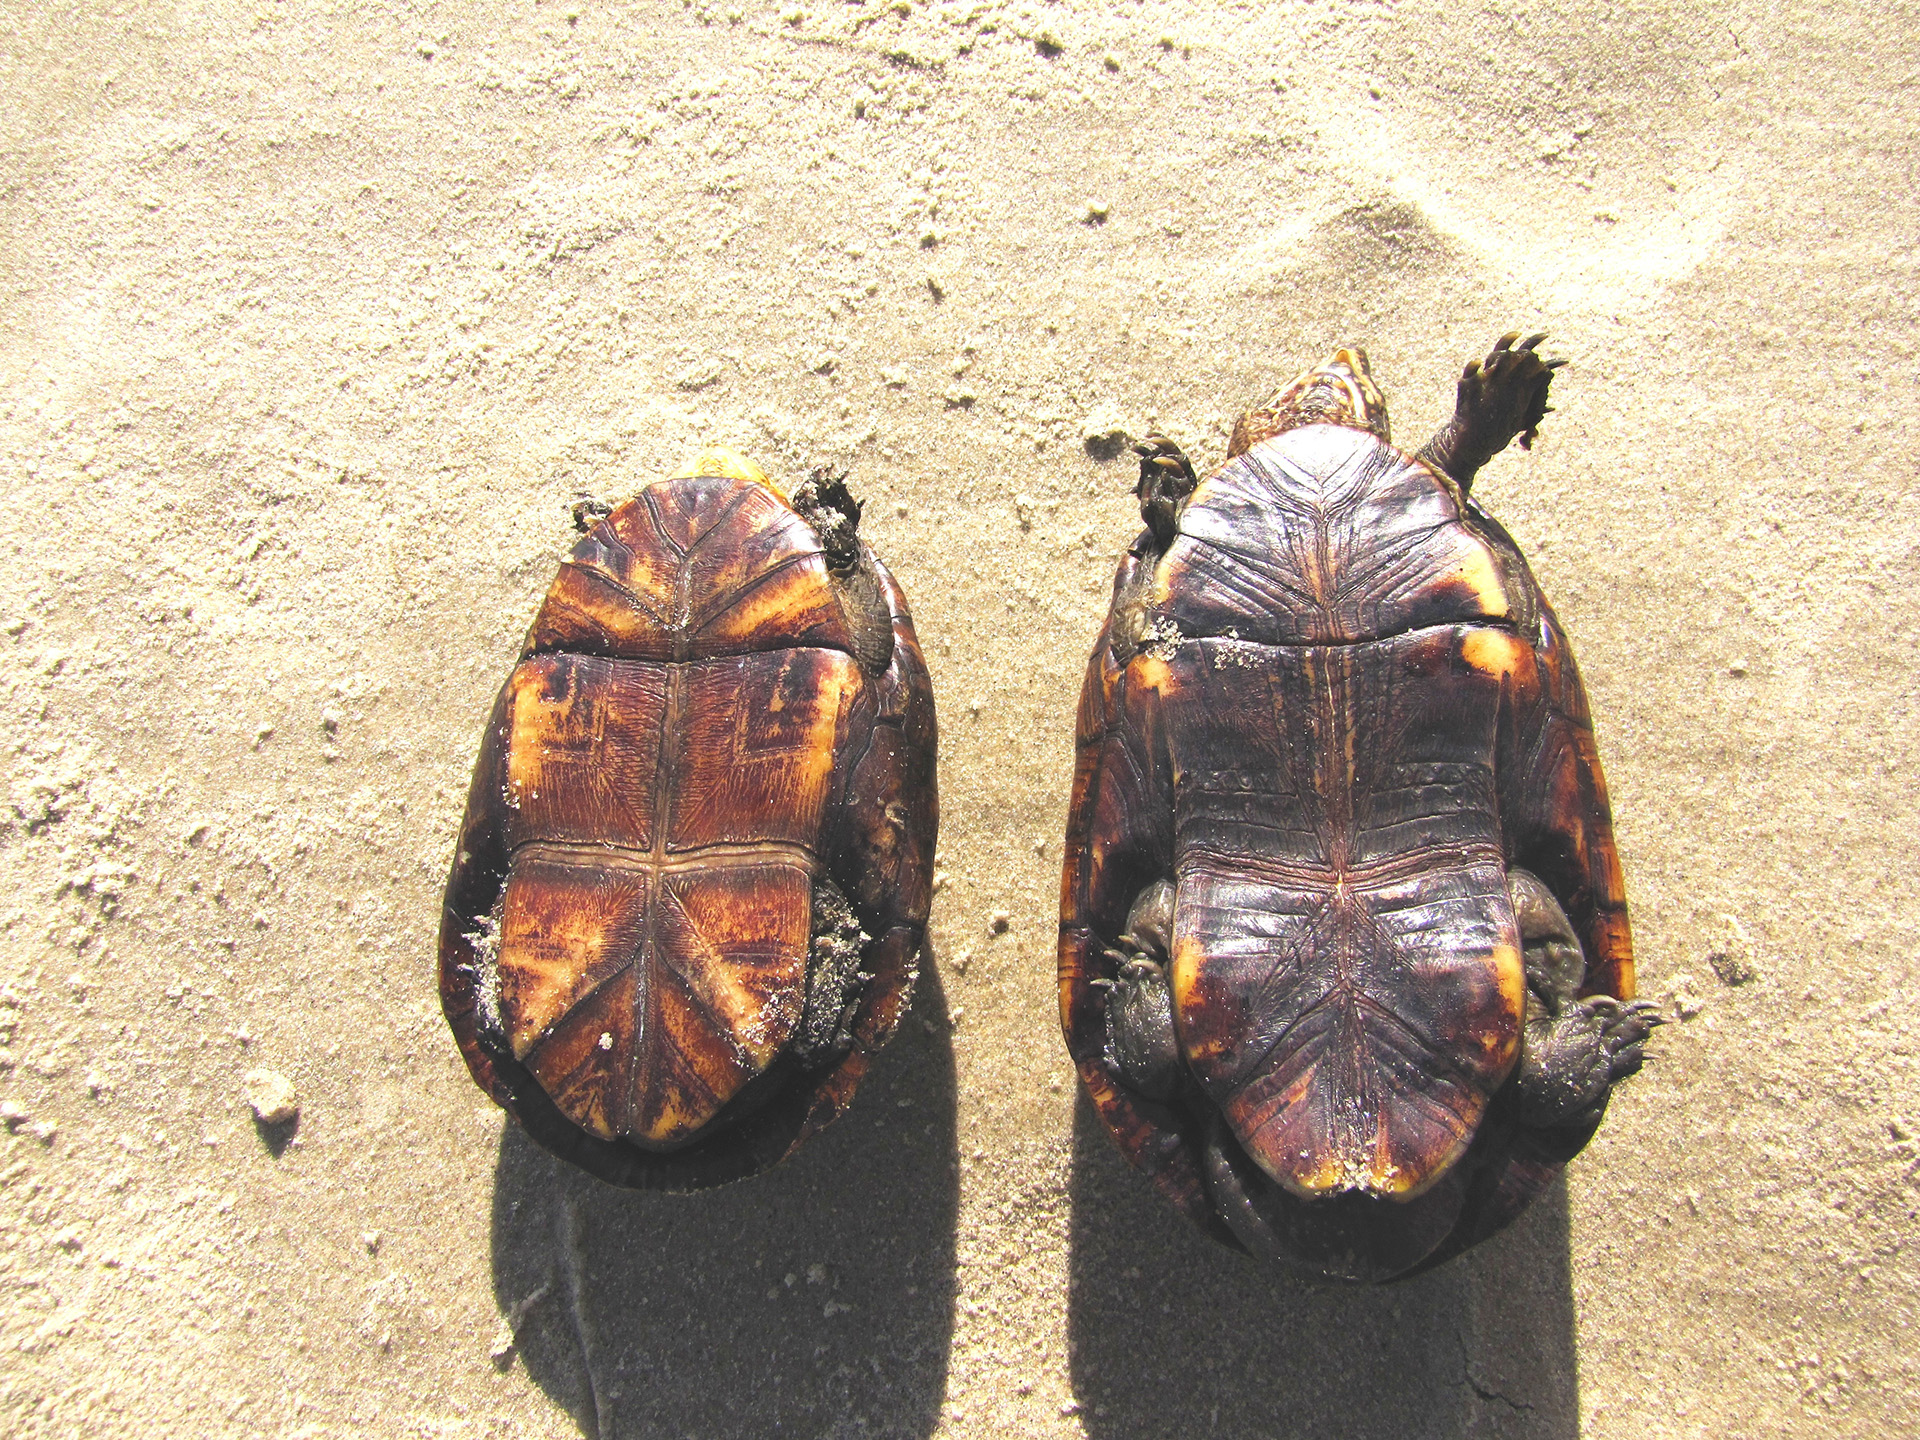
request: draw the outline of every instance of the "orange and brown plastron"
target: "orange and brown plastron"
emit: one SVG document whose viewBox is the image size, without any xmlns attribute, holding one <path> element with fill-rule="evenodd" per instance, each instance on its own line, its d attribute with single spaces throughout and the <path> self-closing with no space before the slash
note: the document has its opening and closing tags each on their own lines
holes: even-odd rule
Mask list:
<svg viewBox="0 0 1920 1440">
<path fill-rule="evenodd" d="M 787 493 L 734 451 L 710 449 L 595 522 L 563 562 L 487 722 L 443 908 L 439 964 L 443 1008 L 474 1079 L 542 1145 L 612 1184 L 691 1190 L 750 1175 L 780 1160 L 838 1115 L 908 1006 L 925 937 L 937 821 L 936 728 L 929 678 L 900 588 L 856 532 L 859 509 L 839 479 L 820 472 Z"/>
<path fill-rule="evenodd" d="M 1340 349 L 1238 425 L 1224 465 L 1203 477 L 1165 436 L 1140 445 L 1143 532 L 1121 562 L 1109 616 L 1083 683 L 1062 892 L 1058 990 L 1062 1024 L 1084 1086 L 1123 1152 L 1214 1237 L 1318 1279 L 1387 1280 L 1436 1265 L 1508 1224 L 1595 1132 L 1613 1085 L 1637 1069 L 1655 1013 L 1635 1001 L 1623 884 L 1586 700 L 1564 636 L 1515 543 L 1469 496 L 1478 466 L 1540 423 L 1554 366 L 1512 335 L 1463 373 L 1454 421 L 1416 454 L 1395 449 L 1363 351 Z"/>
</svg>

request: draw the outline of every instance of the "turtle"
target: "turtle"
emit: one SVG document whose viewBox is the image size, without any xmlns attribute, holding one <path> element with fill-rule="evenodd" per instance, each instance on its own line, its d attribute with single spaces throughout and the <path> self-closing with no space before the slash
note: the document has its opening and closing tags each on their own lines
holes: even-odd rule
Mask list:
<svg viewBox="0 0 1920 1440">
<path fill-rule="evenodd" d="M 901 588 L 856 531 L 861 513 L 842 476 L 819 470 L 786 492 L 740 452 L 712 446 L 621 505 L 576 507 L 581 538 L 561 564 L 487 720 L 443 903 L 438 969 L 443 1010 L 474 1081 L 546 1149 L 614 1186 L 688 1192 L 746 1177 L 780 1161 L 840 1114 L 908 1006 L 925 943 L 938 815 L 935 711 L 927 670 Z"/>
<path fill-rule="evenodd" d="M 1381 1282 L 1423 1272 L 1509 1224 L 1594 1135 L 1614 1086 L 1640 1068 L 1658 1009 L 1637 999 L 1623 878 L 1585 690 L 1564 632 L 1514 540 L 1470 495 L 1478 470 L 1515 440 L 1531 449 L 1559 366 L 1514 332 L 1462 372 L 1451 422 L 1412 455 L 1395 447 L 1364 349 L 1337 348 L 1235 424 L 1224 463 L 1202 479 L 1176 443 L 1155 433 L 1139 442 L 1142 531 L 1122 559 L 1080 696 L 1057 954 L 1060 1020 L 1084 1090 L 1124 1155 L 1213 1238 L 1313 1281 Z"/>
</svg>

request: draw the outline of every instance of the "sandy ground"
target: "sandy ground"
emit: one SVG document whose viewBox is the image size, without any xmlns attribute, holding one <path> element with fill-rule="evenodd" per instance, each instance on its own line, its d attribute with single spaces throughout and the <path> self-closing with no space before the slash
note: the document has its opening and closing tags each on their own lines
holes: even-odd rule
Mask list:
<svg viewBox="0 0 1920 1440">
<path fill-rule="evenodd" d="M 1915 972 L 1916 295 L 1920 10 L 1858 4 L 1023 3 L 419 6 L 188 3 L 0 9 L 0 688 L 0 1431 L 23 1436 L 1894 1436 L 1920 1406 L 1920 985 Z M 1526 547 L 1580 650 L 1616 804 L 1647 992 L 1678 1016 L 1564 1185 L 1509 1236 L 1425 1279 L 1366 1294 L 1295 1287 L 1189 1233 L 1080 1113 L 1054 1018 L 1052 930 L 1078 677 L 1133 517 L 1130 464 L 1090 453 L 1087 434 L 1157 425 L 1217 461 L 1231 415 L 1337 341 L 1365 343 L 1410 442 L 1444 418 L 1458 364 L 1511 325 L 1547 328 L 1570 357 L 1542 445 L 1495 462 L 1479 490 Z M 845 463 L 917 615 L 943 712 L 944 874 L 921 1007 L 846 1119 L 782 1171 L 704 1198 L 626 1196 L 557 1170 L 472 1089 L 439 1017 L 431 978 L 438 899 L 480 722 L 561 551 L 576 492 L 624 495 L 704 438 L 739 445 L 778 470 Z M 298 1132 L 257 1132 L 241 1084 L 259 1066 L 297 1082 Z"/>
</svg>

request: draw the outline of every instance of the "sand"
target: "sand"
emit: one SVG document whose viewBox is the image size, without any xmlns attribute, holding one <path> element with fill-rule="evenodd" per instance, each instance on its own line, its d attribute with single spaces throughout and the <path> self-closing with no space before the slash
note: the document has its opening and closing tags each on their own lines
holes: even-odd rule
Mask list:
<svg viewBox="0 0 1920 1440">
<path fill-rule="evenodd" d="M 1916 292 L 1916 11 L 1901 6 L 1095 3 L 303 5 L 7 6 L 0 130 L 0 1171 L 0 1431 L 23 1436 L 1894 1436 L 1920 1406 L 1920 988 L 1915 974 Z M 1458 365 L 1513 326 L 1547 329 L 1567 368 L 1540 446 L 1496 460 L 1478 490 L 1524 545 L 1579 649 L 1612 787 L 1647 993 L 1676 1016 L 1565 1183 L 1508 1236 L 1422 1280 L 1365 1293 L 1295 1286 L 1189 1232 L 1080 1111 L 1054 1013 L 1052 933 L 1078 679 L 1134 516 L 1130 466 L 1098 437 L 1158 425 L 1213 464 L 1233 414 L 1335 343 L 1364 343 L 1409 442 L 1445 417 Z M 705 439 L 740 446 L 783 474 L 844 464 L 920 624 L 942 713 L 943 886 L 920 1008 L 844 1120 L 783 1170 L 702 1198 L 628 1196 L 558 1170 L 472 1088 L 439 1016 L 431 969 L 440 890 L 481 722 L 570 531 L 576 494 L 624 496 Z M 248 1098 L 287 1099 L 263 1070 L 293 1086 L 297 1119 L 257 1125 Z"/>
</svg>

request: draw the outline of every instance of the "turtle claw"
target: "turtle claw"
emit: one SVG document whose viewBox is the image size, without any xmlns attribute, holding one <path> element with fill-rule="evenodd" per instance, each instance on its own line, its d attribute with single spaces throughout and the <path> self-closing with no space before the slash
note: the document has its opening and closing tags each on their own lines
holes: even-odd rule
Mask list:
<svg viewBox="0 0 1920 1440">
<path fill-rule="evenodd" d="M 1463 488 L 1469 488 L 1480 467 L 1516 439 L 1523 449 L 1530 449 L 1543 419 L 1551 408 L 1547 402 L 1553 372 L 1568 363 L 1563 359 L 1545 359 L 1535 352 L 1547 338 L 1545 331 L 1525 336 L 1514 330 L 1496 339 L 1486 357 L 1466 363 L 1458 382 L 1455 415 L 1446 427 L 1420 453 L 1420 457 L 1449 474 Z"/>
<path fill-rule="evenodd" d="M 1644 1046 L 1653 1029 L 1669 1022 L 1653 1001 L 1637 1000 L 1623 1004 L 1609 997 L 1594 997 L 1607 1001 L 1608 1008 L 1602 1012 L 1596 1006 L 1596 1013 L 1605 1015 L 1601 1038 L 1607 1051 L 1612 1082 L 1617 1082 L 1638 1072 L 1645 1062 Z"/>
</svg>

